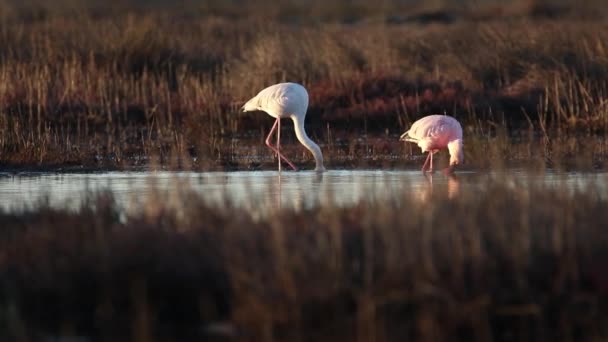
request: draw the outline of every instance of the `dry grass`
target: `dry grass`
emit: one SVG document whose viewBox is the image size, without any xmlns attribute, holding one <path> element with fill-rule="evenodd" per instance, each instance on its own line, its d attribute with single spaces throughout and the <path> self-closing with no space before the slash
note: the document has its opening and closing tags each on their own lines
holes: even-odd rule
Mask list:
<svg viewBox="0 0 608 342">
<path fill-rule="evenodd" d="M 534 169 L 603 169 L 608 152 L 607 117 L 608 33 L 603 2 L 479 1 L 386 2 L 381 6 L 359 1 L 309 1 L 306 9 L 296 1 L 262 2 L 186 1 L 175 7 L 162 3 L 61 1 L 53 6 L 34 0 L 23 5 L 9 0 L 0 4 L 0 167 L 68 167 L 107 168 L 152 167 L 177 169 L 260 168 L 276 166 L 261 140 L 273 122 L 263 114 L 239 114 L 240 104 L 266 85 L 285 80 L 301 82 L 309 89 L 311 100 L 307 123 L 310 136 L 320 142 L 330 167 L 413 166 L 411 146 L 399 144 L 396 137 L 416 118 L 432 112 L 447 112 L 464 122 L 467 167 L 497 169 L 520 163 Z M 23 341 L 83 335 L 94 339 L 135 341 L 216 339 L 297 341 L 492 340 L 602 340 L 608 338 L 607 214 L 607 200 L 593 184 L 579 192 L 491 181 L 457 194 L 436 192 L 418 201 L 409 196 L 339 208 L 331 205 L 301 211 L 279 210 L 261 218 L 227 203 L 220 209 L 187 192 L 178 194 L 177 201 L 151 201 L 142 212 L 125 215 L 109 195 L 94 196 L 76 212 L 40 206 L 21 213 L 0 213 L 0 339 Z M 299 163 L 312 164 L 309 155 L 296 144 L 290 129 L 285 131 L 285 152 Z"/>
<path fill-rule="evenodd" d="M 358 340 L 369 341 L 421 340 L 508 341 L 601 340 L 608 336 L 608 281 L 604 268 L 608 261 L 607 200 L 593 184 L 574 194 L 561 187 L 548 189 L 530 184 L 507 185 L 502 179 L 466 189 L 450 199 L 449 192 L 436 191 L 424 201 L 405 193 L 402 197 L 375 202 L 362 202 L 347 208 L 320 206 L 301 212 L 284 209 L 257 219 L 244 209 L 209 205 L 195 195 L 181 192 L 181 206 L 149 202 L 148 209 L 124 218 L 110 196 L 93 197 L 77 213 L 42 207 L 26 212 L 0 215 L 2 230 L 0 241 L 0 331 L 4 340 L 39 340 L 44 336 L 83 336 L 124 341 L 185 340 L 218 337 L 241 340 L 314 341 Z"/>
<path fill-rule="evenodd" d="M 188 3 L 178 9 L 163 4 L 139 6 L 134 3 L 110 6 L 95 2 L 79 5 L 66 1 L 53 7 L 34 1 L 29 7 L 4 2 L 0 26 L 0 163 L 6 167 L 83 166 L 97 168 L 121 168 L 161 163 L 166 168 L 257 168 L 272 165 L 269 151 L 260 142 L 272 123 L 264 114 L 239 114 L 240 104 L 266 85 L 287 80 L 305 83 L 312 97 L 307 122 L 311 136 L 320 143 L 333 166 L 352 166 L 354 160 L 371 159 L 399 167 L 410 148 L 396 143 L 396 136 L 418 117 L 435 112 L 452 114 L 467 125 L 467 138 L 483 145 L 467 144 L 471 156 L 504 129 L 508 137 L 528 138 L 527 130 L 541 136 L 524 141 L 533 146 L 540 144 L 541 159 L 552 160 L 549 147 L 568 139 L 573 154 L 591 150 L 588 163 L 601 166 L 606 155 L 604 138 L 588 146 L 589 135 L 605 132 L 608 124 L 606 109 L 608 58 L 603 7 L 599 2 L 576 7 L 565 0 L 562 5 L 528 1 L 459 6 L 455 3 L 399 5 L 396 1 L 371 9 L 362 3 L 312 2 L 309 14 L 295 3 L 254 9 L 249 1 L 240 6 L 213 1 L 204 6 Z M 311 158 L 297 146 L 289 128 L 283 136 L 301 163 Z"/>
</svg>

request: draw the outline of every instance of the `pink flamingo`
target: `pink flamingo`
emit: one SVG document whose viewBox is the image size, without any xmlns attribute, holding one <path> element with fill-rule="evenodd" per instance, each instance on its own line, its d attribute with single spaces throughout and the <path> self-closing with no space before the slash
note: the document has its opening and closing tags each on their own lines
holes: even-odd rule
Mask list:
<svg viewBox="0 0 608 342">
<path fill-rule="evenodd" d="M 445 115 L 430 115 L 420 119 L 414 123 L 408 131 L 401 135 L 400 141 L 414 142 L 421 148 L 422 152 L 429 152 L 426 160 L 422 168 L 423 173 L 427 170 L 427 164 L 430 162 L 429 172 L 433 172 L 433 154 L 444 148 L 448 149 L 450 156 L 450 165 L 445 171 L 450 173 L 454 171 L 455 166 L 462 163 L 464 158 L 463 149 L 462 128 L 459 122 L 452 117 Z"/>
<path fill-rule="evenodd" d="M 294 123 L 294 127 L 297 139 L 312 153 L 316 163 L 315 171 L 325 171 L 322 153 L 318 145 L 307 136 L 304 125 L 309 99 L 306 89 L 302 85 L 295 83 L 280 83 L 268 87 L 259 92 L 256 96 L 246 102 L 242 108 L 244 112 L 257 110 L 264 111 L 276 119 L 272 128 L 265 141 L 266 145 L 278 155 L 278 168 L 281 172 L 281 157 L 293 170 L 297 171 L 295 165 L 282 154 L 280 152 L 280 126 L 281 118 L 291 118 Z M 271 144 L 270 139 L 275 130 L 277 130 L 277 144 L 276 148 Z"/>
</svg>

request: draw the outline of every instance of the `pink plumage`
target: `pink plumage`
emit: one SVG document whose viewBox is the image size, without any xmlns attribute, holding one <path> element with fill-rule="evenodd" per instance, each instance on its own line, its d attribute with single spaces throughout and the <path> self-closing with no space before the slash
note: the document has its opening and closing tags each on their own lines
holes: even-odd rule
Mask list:
<svg viewBox="0 0 608 342">
<path fill-rule="evenodd" d="M 420 119 L 414 123 L 408 131 L 401 135 L 400 140 L 417 143 L 423 152 L 430 152 L 422 168 L 423 172 L 427 170 L 427 165 L 430 159 L 430 166 L 427 171 L 433 172 L 433 168 L 432 164 L 433 154 L 444 148 L 449 149 L 450 159 L 450 166 L 447 170 L 451 172 L 455 166 L 461 164 L 464 158 L 463 151 L 463 139 L 462 128 L 459 122 L 452 117 L 445 115 L 430 115 Z"/>
<path fill-rule="evenodd" d="M 316 164 L 315 171 L 324 171 L 323 158 L 321 150 L 317 144 L 309 138 L 304 128 L 305 118 L 308 106 L 309 97 L 307 91 L 302 85 L 295 83 L 288 82 L 273 85 L 261 90 L 257 95 L 246 102 L 242 108 L 244 112 L 251 111 L 264 111 L 276 119 L 275 123 L 272 128 L 265 141 L 266 145 L 276 153 L 278 157 L 278 170 L 281 171 L 281 158 L 291 166 L 293 170 L 297 170 L 294 164 L 280 152 L 280 146 L 281 118 L 291 118 L 294 124 L 296 136 L 300 143 L 312 153 Z M 271 144 L 270 139 L 275 131 L 277 132 L 277 143 L 276 147 Z"/>
</svg>

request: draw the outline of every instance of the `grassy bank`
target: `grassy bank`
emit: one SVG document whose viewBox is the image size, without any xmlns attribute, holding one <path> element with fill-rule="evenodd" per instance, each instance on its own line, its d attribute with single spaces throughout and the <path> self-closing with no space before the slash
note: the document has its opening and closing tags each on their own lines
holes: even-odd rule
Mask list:
<svg viewBox="0 0 608 342">
<path fill-rule="evenodd" d="M 76 213 L 41 207 L 26 212 L 0 215 L 0 335 L 7 340 L 39 340 L 46 336 L 87 336 L 102 340 L 141 341 L 216 338 L 221 340 L 334 341 L 338 340 L 387 341 L 410 339 L 422 340 L 507 341 L 604 340 L 608 335 L 608 280 L 605 274 L 608 246 L 606 201 L 592 184 L 582 192 L 572 193 L 561 187 L 548 189 L 528 184 L 509 185 L 503 180 L 463 191 L 454 197 L 440 190 L 421 200 L 409 195 L 377 202 L 363 202 L 348 208 L 325 206 L 299 212 L 283 209 L 257 219 L 247 211 L 226 205 L 218 209 L 187 192 L 164 203 L 151 201 L 142 212 L 123 216 L 109 195 L 94 197 Z"/>
<path fill-rule="evenodd" d="M 608 126 L 606 107 L 608 56 L 604 4 L 589 2 L 578 6 L 571 2 L 545 3 L 538 1 L 490 2 L 462 5 L 447 1 L 438 6 L 388 1 L 374 9 L 348 2 L 312 2 L 306 9 L 296 2 L 269 3 L 185 2 L 180 7 L 157 2 L 145 6 L 134 2 L 110 5 L 99 2 L 61 2 L 52 7 L 36 0 L 24 5 L 6 1 L 0 21 L 0 166 L 6 167 L 61 167 L 122 168 L 154 164 L 172 168 L 214 169 L 271 167 L 270 152 L 261 142 L 273 121 L 263 113 L 239 113 L 241 104 L 265 86 L 287 80 L 304 83 L 311 99 L 306 125 L 312 138 L 318 142 L 335 166 L 351 166 L 353 160 L 378 160 L 397 166 L 406 164 L 409 148 L 395 142 L 397 137 L 413 120 L 430 113 L 447 113 L 463 121 L 469 142 L 467 153 L 474 158 L 476 150 L 486 150 L 501 134 L 533 146 L 543 145 L 532 159 L 553 159 L 551 150 L 567 141 L 571 154 L 590 153 L 589 164 L 601 164 L 607 154 L 603 139 L 596 144 L 586 144 L 594 134 L 603 134 Z M 291 128 L 285 126 L 284 141 L 295 149 L 290 155 L 304 164 L 311 158 L 298 146 Z M 507 152 L 501 156 L 518 159 Z"/>
</svg>

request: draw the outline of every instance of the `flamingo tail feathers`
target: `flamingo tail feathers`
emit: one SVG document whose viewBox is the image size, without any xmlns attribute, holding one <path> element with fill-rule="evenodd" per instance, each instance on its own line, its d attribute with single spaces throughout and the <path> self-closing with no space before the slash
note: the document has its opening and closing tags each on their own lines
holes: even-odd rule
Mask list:
<svg viewBox="0 0 608 342">
<path fill-rule="evenodd" d="M 409 136 L 409 130 L 401 135 L 399 140 L 402 141 L 414 142 L 418 142 L 418 139 L 412 138 L 414 137 Z"/>
</svg>

